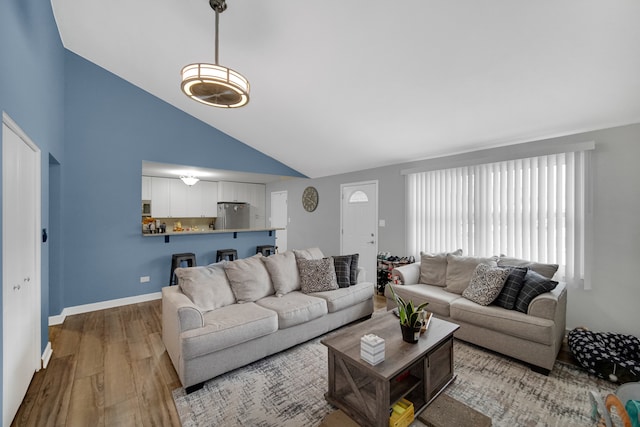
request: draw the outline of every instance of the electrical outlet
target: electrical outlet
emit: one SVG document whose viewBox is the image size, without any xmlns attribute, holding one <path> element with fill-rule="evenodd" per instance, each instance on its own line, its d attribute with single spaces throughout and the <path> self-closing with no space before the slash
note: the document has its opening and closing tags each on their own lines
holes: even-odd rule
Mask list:
<svg viewBox="0 0 640 427">
<path fill-rule="evenodd" d="M 150 276 L 141 276 L 140 279 L 140 283 L 146 283 L 150 281 Z"/>
</svg>

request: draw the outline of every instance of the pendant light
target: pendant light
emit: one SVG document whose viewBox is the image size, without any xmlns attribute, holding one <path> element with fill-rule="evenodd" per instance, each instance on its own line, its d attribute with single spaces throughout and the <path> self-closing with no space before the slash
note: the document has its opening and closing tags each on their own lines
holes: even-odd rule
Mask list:
<svg viewBox="0 0 640 427">
<path fill-rule="evenodd" d="M 218 59 L 218 44 L 219 16 L 227 7 L 225 0 L 210 0 L 209 4 L 215 13 L 215 64 L 197 63 L 186 65 L 182 70 L 182 80 L 181 89 L 190 98 L 207 105 L 224 108 L 235 108 L 245 106 L 249 101 L 249 92 L 250 88 L 248 80 L 238 72 L 220 65 Z"/>
</svg>

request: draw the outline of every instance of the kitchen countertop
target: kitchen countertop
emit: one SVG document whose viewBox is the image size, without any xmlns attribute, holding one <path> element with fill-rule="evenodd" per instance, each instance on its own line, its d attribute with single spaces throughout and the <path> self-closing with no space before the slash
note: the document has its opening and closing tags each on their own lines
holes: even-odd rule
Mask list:
<svg viewBox="0 0 640 427">
<path fill-rule="evenodd" d="M 141 233 L 143 237 L 154 237 L 167 236 L 186 235 L 209 234 L 233 233 L 242 232 L 252 232 L 284 230 L 284 228 L 259 228 L 257 229 L 234 229 L 212 230 L 208 229 L 204 230 L 190 231 L 168 231 L 165 233 Z"/>
</svg>

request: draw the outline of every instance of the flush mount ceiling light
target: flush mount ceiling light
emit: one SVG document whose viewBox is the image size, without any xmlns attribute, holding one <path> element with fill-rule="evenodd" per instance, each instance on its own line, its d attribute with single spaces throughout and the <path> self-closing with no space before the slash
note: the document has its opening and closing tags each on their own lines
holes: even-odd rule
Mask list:
<svg viewBox="0 0 640 427">
<path fill-rule="evenodd" d="M 182 81 L 181 88 L 184 93 L 191 98 L 207 105 L 224 108 L 235 108 L 245 106 L 249 101 L 249 81 L 239 73 L 218 64 L 218 40 L 219 16 L 227 7 L 225 0 L 210 0 L 209 4 L 215 12 L 215 64 L 201 63 L 189 64 L 182 69 Z"/>
<path fill-rule="evenodd" d="M 199 180 L 200 179 L 191 175 L 189 176 L 181 176 L 180 178 L 185 184 L 189 186 L 194 186 L 192 185 L 196 184 Z"/>
</svg>

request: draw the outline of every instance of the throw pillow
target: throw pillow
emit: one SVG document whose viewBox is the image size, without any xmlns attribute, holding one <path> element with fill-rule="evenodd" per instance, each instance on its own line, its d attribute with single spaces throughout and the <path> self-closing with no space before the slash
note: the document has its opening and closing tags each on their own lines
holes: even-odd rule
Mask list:
<svg viewBox="0 0 640 427">
<path fill-rule="evenodd" d="M 524 284 L 524 278 L 529 268 L 523 267 L 517 267 L 509 266 L 510 273 L 509 274 L 502 290 L 494 302 L 497 305 L 509 310 L 513 310 L 515 307 L 516 299 Z"/>
<path fill-rule="evenodd" d="M 461 294 L 469 285 L 473 274 L 478 264 L 485 264 L 493 267 L 497 267 L 496 257 L 487 258 L 457 256 L 449 253 L 447 257 L 446 282 L 446 286 L 444 290 L 452 293 Z"/>
<path fill-rule="evenodd" d="M 421 252 L 420 275 L 419 283 L 445 287 L 446 285 L 447 257 L 447 253 L 446 252 L 435 254 Z M 449 254 L 458 255 L 462 255 L 462 249 L 459 249 Z"/>
<path fill-rule="evenodd" d="M 335 265 L 336 260 L 346 260 L 349 265 L 349 284 L 346 286 L 356 285 L 358 280 L 358 270 L 359 254 L 352 254 L 350 255 L 343 255 L 333 256 Z M 338 278 L 338 283 L 340 287 L 347 287 L 342 285 L 339 275 L 343 273 L 339 273 L 336 266 L 336 274 Z"/>
<path fill-rule="evenodd" d="M 509 268 L 494 267 L 484 264 L 479 264 L 475 269 L 468 287 L 462 292 L 462 296 L 480 305 L 487 306 L 497 298 L 501 291 L 509 274 Z"/>
<path fill-rule="evenodd" d="M 558 282 L 545 277 L 535 271 L 530 269 L 526 273 L 523 286 L 517 298 L 515 306 L 516 310 L 525 313 L 527 313 L 529 305 L 534 298 L 546 292 L 553 290 L 557 286 Z"/>
<path fill-rule="evenodd" d="M 261 259 L 262 254 L 257 254 L 249 258 L 240 259 L 225 263 L 224 267 L 233 292 L 236 298 L 239 303 L 252 302 L 275 293 L 268 271 Z"/>
<path fill-rule="evenodd" d="M 300 289 L 299 274 L 294 253 L 290 251 L 276 254 L 266 257 L 261 258 L 264 263 L 272 281 L 276 296 L 280 297 L 290 292 Z"/>
<path fill-rule="evenodd" d="M 315 260 L 297 259 L 297 263 L 300 276 L 300 282 L 302 293 L 309 293 L 334 290 L 339 288 L 336 278 L 333 260 L 330 256 L 329 258 Z"/>
<path fill-rule="evenodd" d="M 206 266 L 183 268 L 176 268 L 175 273 L 178 280 L 178 284 L 183 293 L 203 312 L 209 311 L 235 303 L 235 298 L 224 270 L 223 263 Z"/>
<path fill-rule="evenodd" d="M 351 255 L 341 256 L 336 256 L 332 257 L 333 259 L 335 272 L 338 285 L 341 288 L 345 288 L 350 286 L 351 268 L 351 264 L 352 260 Z"/>
<path fill-rule="evenodd" d="M 548 264 L 533 262 L 527 260 L 502 256 L 502 254 L 498 261 L 498 266 L 510 266 L 527 267 L 532 270 L 547 278 L 552 279 L 558 269 L 558 264 Z"/>
<path fill-rule="evenodd" d="M 324 258 L 324 256 L 322 252 L 319 248 L 315 247 L 316 248 L 311 248 L 303 250 L 293 250 L 296 259 L 320 259 Z"/>
</svg>

